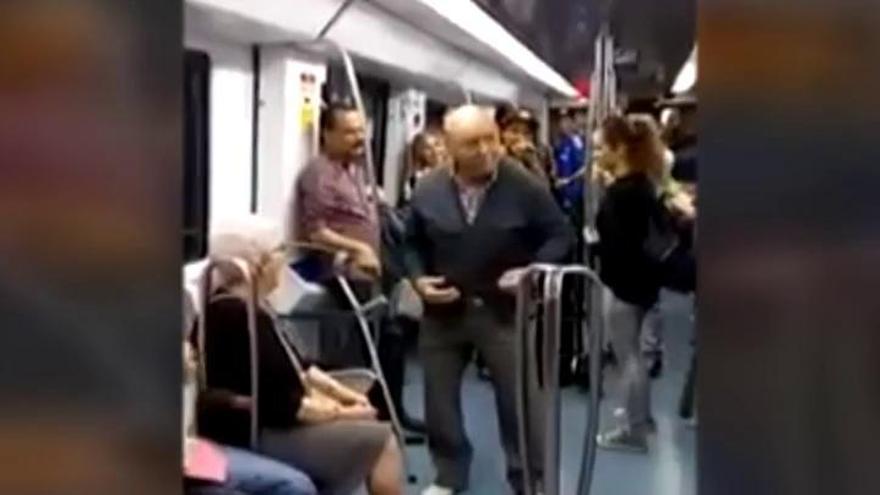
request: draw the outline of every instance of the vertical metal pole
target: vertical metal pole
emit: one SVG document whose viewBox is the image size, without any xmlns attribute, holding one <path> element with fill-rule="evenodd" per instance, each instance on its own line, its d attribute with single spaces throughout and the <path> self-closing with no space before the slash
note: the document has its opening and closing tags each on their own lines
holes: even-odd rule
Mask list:
<svg viewBox="0 0 880 495">
<path fill-rule="evenodd" d="M 583 447 L 583 459 L 578 479 L 577 495 L 586 495 L 590 493 L 595 466 L 597 446 L 596 439 L 599 423 L 602 380 L 601 358 L 602 354 L 602 327 L 593 323 L 597 320 L 601 320 L 601 286 L 592 278 L 589 282 L 590 305 L 589 318 L 591 323 L 583 322 L 587 332 L 591 351 L 588 356 L 589 362 L 590 384 L 590 394 L 586 429 Z"/>
<path fill-rule="evenodd" d="M 358 81 L 356 72 L 350 56 L 346 50 L 334 42 L 332 44 L 338 51 L 342 57 L 348 80 L 358 111 L 366 123 L 367 119 Z M 368 128 L 367 143 L 364 149 L 367 186 L 371 192 L 376 211 L 377 218 L 379 214 L 378 206 L 379 199 L 374 160 L 372 152 L 372 136 Z"/>
<path fill-rule="evenodd" d="M 530 458 L 531 448 L 529 430 L 529 387 L 530 371 L 529 360 L 530 356 L 529 347 L 529 341 L 532 334 L 529 330 L 530 314 L 533 302 L 532 297 L 533 284 L 536 276 L 535 272 L 529 270 L 521 277 L 516 298 L 515 330 L 517 341 L 516 351 L 517 373 L 517 391 L 516 395 L 519 445 L 519 452 L 523 473 L 524 495 L 532 495 L 532 478 Z"/>
<path fill-rule="evenodd" d="M 590 398 L 584 446 L 584 458 L 581 472 L 579 476 L 578 495 L 590 495 L 595 466 L 597 448 L 596 437 L 598 433 L 602 382 L 602 368 L 601 363 L 603 336 L 603 327 L 601 323 L 597 324 L 590 324 L 587 330 L 590 337 L 590 347 L 596 351 L 589 354 L 590 376 Z M 602 321 L 601 285 L 592 279 L 590 283 L 592 297 L 591 304 L 591 321 Z"/>
<path fill-rule="evenodd" d="M 534 495 L 534 477 L 531 469 L 532 465 L 531 424 L 529 387 L 533 380 L 538 380 L 539 376 L 543 377 L 544 371 L 530 364 L 537 357 L 534 351 L 533 340 L 536 334 L 530 326 L 533 322 L 530 317 L 535 304 L 535 299 L 533 293 L 539 281 L 544 284 L 548 284 L 547 277 L 559 268 L 554 265 L 536 263 L 528 267 L 520 280 L 517 293 L 517 305 L 515 319 L 517 338 L 517 413 L 519 441 L 519 450 L 523 472 L 523 495 Z"/>
<path fill-rule="evenodd" d="M 338 275 L 337 280 L 344 292 L 354 312 L 367 347 L 372 367 L 375 373 L 381 389 L 385 403 L 388 409 L 391 422 L 402 448 L 405 446 L 405 437 L 402 426 L 396 411 L 384 373 L 382 369 L 375 344 L 362 306 L 358 300 L 347 280 L 343 276 Z M 407 455 L 403 455 L 404 466 L 406 473 L 410 473 Z"/>
<path fill-rule="evenodd" d="M 546 408 L 545 416 L 544 493 L 548 495 L 559 495 L 560 489 L 560 430 L 561 396 L 559 380 L 560 365 L 561 317 L 562 306 L 561 302 L 562 282 L 564 273 L 560 269 L 547 274 L 545 279 L 543 304 L 544 308 L 544 369 L 545 399 L 544 404 Z"/>
<path fill-rule="evenodd" d="M 248 288 L 246 303 L 251 371 L 251 403 L 250 442 L 252 450 L 258 448 L 258 433 L 259 375 L 259 364 L 256 303 L 258 297 L 256 284 L 255 284 L 250 270 L 246 263 L 239 259 L 234 260 L 244 275 L 245 281 Z"/>
<path fill-rule="evenodd" d="M 463 83 L 459 82 L 458 83 L 459 89 L 461 90 L 463 95 L 464 101 L 467 105 L 473 104 L 473 95 L 471 91 L 467 89 Z"/>
<path fill-rule="evenodd" d="M 561 395 L 559 384 L 559 363 L 562 301 L 561 294 L 566 277 L 584 278 L 589 284 L 589 289 L 594 298 L 597 292 L 593 287 L 600 286 L 599 279 L 591 269 L 580 265 L 559 266 L 535 264 L 530 266 L 520 281 L 517 293 L 517 306 L 515 323 L 517 334 L 517 389 L 518 427 L 521 463 L 523 467 L 523 494 L 534 495 L 535 489 L 531 460 L 529 404 L 529 381 L 532 377 L 530 364 L 533 357 L 530 344 L 534 333 L 530 327 L 530 314 L 535 302 L 533 293 L 539 279 L 544 313 L 543 324 L 543 368 L 537 371 L 543 380 L 544 388 L 542 407 L 546 408 L 544 431 L 544 494 L 549 495 L 559 495 L 560 491 Z M 591 376 L 590 400 L 583 451 L 584 458 L 578 478 L 578 495 L 588 495 L 592 480 L 596 451 L 596 437 L 599 421 L 599 392 L 601 384 L 600 353 L 591 352 L 589 361 Z M 584 322 L 592 350 L 601 349 L 601 327 L 588 325 Z M 595 313 L 600 304 L 594 299 L 590 300 L 590 314 Z"/>
<path fill-rule="evenodd" d="M 347 78 L 355 103 L 358 112 L 362 117 L 365 123 L 367 122 L 367 117 L 361 94 L 356 71 L 349 53 L 339 44 L 333 40 L 319 36 L 317 39 L 300 46 L 327 44 L 337 51 L 342 59 Z M 371 144 L 372 142 L 372 136 L 367 128 L 368 133 L 366 137 L 367 143 L 364 150 L 365 165 L 366 171 L 366 184 L 363 185 L 371 192 L 377 217 L 380 215 L 378 202 L 379 198 L 374 161 Z"/>
<path fill-rule="evenodd" d="M 596 447 L 596 435 L 598 430 L 601 377 L 601 355 L 597 350 L 601 348 L 601 327 L 593 327 L 587 329 L 590 336 L 591 351 L 589 355 L 591 384 L 590 391 L 590 402 L 588 408 L 587 426 L 584 439 L 583 455 L 584 459 L 581 465 L 578 482 L 578 495 L 589 495 L 595 463 Z M 600 281 L 593 271 L 586 267 L 573 265 L 560 268 L 559 284 L 561 285 L 567 275 L 585 279 L 589 284 L 590 293 L 594 295 L 598 292 L 592 289 L 597 286 L 601 286 Z M 590 313 L 595 313 L 599 306 L 595 300 L 591 300 Z"/>
<path fill-rule="evenodd" d="M 337 50 L 342 59 L 351 91 L 358 111 L 366 123 L 367 119 L 355 68 L 350 56 L 347 51 L 339 44 L 325 36 L 329 31 L 356 0 L 346 0 L 322 28 L 312 43 L 327 43 Z M 372 135 L 368 134 L 365 149 L 365 163 L 367 170 L 367 182 L 373 196 L 378 211 L 378 194 L 376 177 L 371 145 Z"/>
</svg>

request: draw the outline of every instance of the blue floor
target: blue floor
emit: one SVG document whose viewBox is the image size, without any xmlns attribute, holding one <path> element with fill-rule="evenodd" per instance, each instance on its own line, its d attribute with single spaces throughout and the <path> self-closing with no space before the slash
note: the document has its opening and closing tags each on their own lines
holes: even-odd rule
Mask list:
<svg viewBox="0 0 880 495">
<path fill-rule="evenodd" d="M 665 370 L 662 377 L 654 381 L 652 390 L 653 412 L 658 424 L 658 433 L 652 438 L 650 454 L 644 455 L 599 451 L 592 491 L 592 495 L 692 495 L 696 493 L 695 466 L 695 430 L 682 422 L 677 415 L 678 401 L 692 352 L 690 343 L 693 332 L 690 300 L 671 294 L 664 294 L 662 305 L 666 352 Z M 471 473 L 471 487 L 467 494 L 502 495 L 509 493 L 504 477 L 504 470 L 491 387 L 477 378 L 474 368 L 469 368 L 463 388 L 466 424 L 475 452 Z M 573 388 L 563 390 L 562 423 L 562 494 L 567 495 L 575 493 L 586 419 L 587 395 Z M 408 494 L 416 494 L 432 481 L 433 471 L 426 447 L 410 447 L 408 451 L 412 469 L 419 478 L 419 485 L 409 487 Z M 422 417 L 422 374 L 415 360 L 408 370 L 405 398 L 408 409 L 417 416 Z M 611 368 L 606 373 L 605 381 L 607 394 L 602 405 L 602 425 L 610 422 L 611 412 L 617 403 L 615 370 Z"/>
</svg>

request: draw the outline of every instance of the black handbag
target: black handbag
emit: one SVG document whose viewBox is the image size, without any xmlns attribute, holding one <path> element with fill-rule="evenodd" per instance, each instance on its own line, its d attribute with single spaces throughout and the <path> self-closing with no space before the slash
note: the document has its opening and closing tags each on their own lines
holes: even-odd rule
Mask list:
<svg viewBox="0 0 880 495">
<path fill-rule="evenodd" d="M 646 255 L 656 266 L 661 285 L 666 288 L 681 293 L 693 293 L 696 288 L 696 264 L 693 251 L 689 244 L 682 241 L 680 234 L 675 228 L 664 207 L 658 203 L 658 207 L 649 218 L 648 231 L 643 248 Z"/>
<path fill-rule="evenodd" d="M 672 227 L 668 219 L 662 210 L 652 212 L 648 219 L 648 228 L 646 237 L 643 245 L 643 249 L 648 258 L 657 265 L 661 265 L 666 262 L 679 245 L 680 243 L 678 234 Z M 663 207 L 658 204 L 659 209 Z"/>
</svg>

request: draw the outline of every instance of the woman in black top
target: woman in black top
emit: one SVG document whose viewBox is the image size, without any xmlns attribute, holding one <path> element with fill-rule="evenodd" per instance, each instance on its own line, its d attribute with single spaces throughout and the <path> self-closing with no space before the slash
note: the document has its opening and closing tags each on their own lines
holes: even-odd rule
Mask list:
<svg viewBox="0 0 880 495">
<path fill-rule="evenodd" d="M 608 289 L 604 306 L 607 329 L 622 371 L 621 393 L 624 406 L 616 412 L 622 424 L 600 435 L 599 446 L 645 452 L 647 448 L 647 435 L 654 427 L 650 411 L 650 385 L 640 343 L 641 328 L 648 311 L 657 303 L 662 280 L 662 261 L 675 246 L 675 237 L 670 228 L 668 213 L 660 198 L 660 185 L 663 175 L 663 147 L 656 124 L 650 116 L 612 116 L 602 126 L 603 160 L 614 160 L 616 176 L 606 191 L 599 208 L 597 223 L 599 235 L 600 277 Z"/>
<path fill-rule="evenodd" d="M 261 453 L 288 463 L 308 474 L 322 493 L 341 494 L 353 492 L 366 477 L 370 495 L 401 495 L 401 455 L 389 425 L 374 420 L 376 412 L 363 394 L 344 385 L 304 360 L 293 346 L 282 340 L 265 299 L 277 286 L 286 261 L 279 234 L 255 218 L 239 226 L 236 232 L 213 236 L 210 245 L 213 256 L 238 258 L 246 263 L 252 272 L 258 295 L 257 327 L 259 360 L 258 379 L 258 408 L 259 448 Z M 207 389 L 241 395 L 250 395 L 250 371 L 248 347 L 246 296 L 248 292 L 238 267 L 232 264 L 220 263 L 215 272 L 215 292 L 206 309 L 205 361 Z M 199 434 L 216 441 L 236 446 L 247 446 L 249 417 L 246 408 L 214 402 L 200 404 L 198 422 Z"/>
</svg>

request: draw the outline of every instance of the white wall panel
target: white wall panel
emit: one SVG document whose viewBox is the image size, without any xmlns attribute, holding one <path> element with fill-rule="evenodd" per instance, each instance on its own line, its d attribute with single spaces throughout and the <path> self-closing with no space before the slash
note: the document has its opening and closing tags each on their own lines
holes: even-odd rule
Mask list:
<svg viewBox="0 0 880 495">
<path fill-rule="evenodd" d="M 210 229 L 227 218 L 245 216 L 250 210 L 251 200 L 252 118 L 252 99 L 253 75 L 250 51 L 247 46 L 227 43 L 214 38 L 196 33 L 186 33 L 185 47 L 207 52 L 211 58 L 210 109 L 210 175 L 209 195 Z"/>
</svg>

